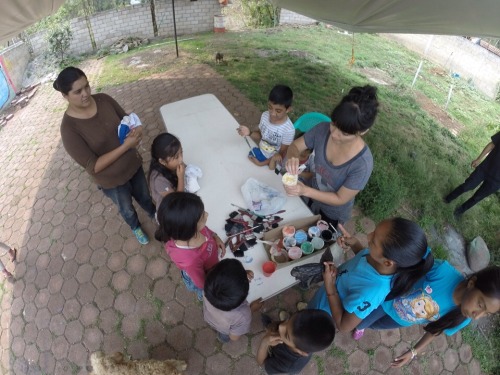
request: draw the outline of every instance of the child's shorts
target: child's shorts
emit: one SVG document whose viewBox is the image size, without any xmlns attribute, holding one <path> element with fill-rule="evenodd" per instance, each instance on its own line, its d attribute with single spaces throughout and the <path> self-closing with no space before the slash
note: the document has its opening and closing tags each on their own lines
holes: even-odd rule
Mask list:
<svg viewBox="0 0 500 375">
<path fill-rule="evenodd" d="M 268 159 L 262 152 L 259 147 L 255 147 L 249 152 L 248 156 L 253 157 L 254 157 L 260 162 L 262 162 Z"/>
</svg>

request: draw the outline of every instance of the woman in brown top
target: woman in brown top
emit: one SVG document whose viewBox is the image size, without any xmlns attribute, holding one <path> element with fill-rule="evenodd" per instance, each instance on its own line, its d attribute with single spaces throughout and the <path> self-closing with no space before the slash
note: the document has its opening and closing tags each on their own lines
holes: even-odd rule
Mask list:
<svg viewBox="0 0 500 375">
<path fill-rule="evenodd" d="M 132 204 L 132 196 L 148 214 L 152 219 L 155 214 L 155 208 L 151 198 L 142 166 L 142 159 L 136 149 L 142 138 L 142 127 L 135 128 L 128 135 L 121 145 L 117 133 L 117 129 L 123 117 L 128 115 L 117 102 L 106 94 L 99 94 L 91 95 L 91 90 L 85 72 L 72 66 L 62 70 L 53 85 L 54 89 L 62 93 L 64 99 L 68 101 L 68 107 L 61 122 L 61 133 L 63 144 L 69 155 L 89 173 L 98 186 L 118 207 L 119 211 L 126 223 L 130 226 L 139 242 L 146 245 L 149 241 L 147 236 L 142 230 L 136 212 Z"/>
</svg>

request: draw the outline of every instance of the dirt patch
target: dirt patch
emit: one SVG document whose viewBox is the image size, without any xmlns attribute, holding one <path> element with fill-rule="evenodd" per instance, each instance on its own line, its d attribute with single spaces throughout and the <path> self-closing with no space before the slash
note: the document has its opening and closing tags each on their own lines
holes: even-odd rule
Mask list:
<svg viewBox="0 0 500 375">
<path fill-rule="evenodd" d="M 424 110 L 431 116 L 439 123 L 450 131 L 455 136 L 459 134 L 461 130 L 465 129 L 464 125 L 456 121 L 449 116 L 442 108 L 438 106 L 421 92 L 416 91 L 416 100 L 423 110 Z"/>
<path fill-rule="evenodd" d="M 448 129 L 452 134 L 456 136 L 464 129 L 464 125 L 456 121 L 452 118 L 440 107 L 422 93 L 418 91 L 415 91 L 415 98 L 420 107 L 444 127 Z M 374 68 L 364 68 L 359 70 L 359 72 L 378 85 L 392 85 L 394 83 L 389 74 L 380 69 Z M 445 70 L 434 68 L 432 74 L 442 75 L 446 74 Z"/>
<path fill-rule="evenodd" d="M 167 65 L 169 66 L 178 60 L 175 52 L 175 48 L 172 48 L 172 46 L 167 46 L 169 47 L 158 48 L 151 50 L 142 51 L 132 56 L 126 58 L 122 61 L 124 65 L 133 68 L 141 69 L 145 69 L 153 67 L 159 67 Z"/>
</svg>

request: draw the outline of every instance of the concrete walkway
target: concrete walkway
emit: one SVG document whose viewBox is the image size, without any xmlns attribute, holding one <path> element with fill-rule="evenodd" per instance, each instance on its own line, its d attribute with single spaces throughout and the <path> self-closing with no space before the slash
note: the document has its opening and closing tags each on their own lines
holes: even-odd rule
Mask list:
<svg viewBox="0 0 500 375">
<path fill-rule="evenodd" d="M 107 353 L 122 351 L 136 359 L 150 357 L 161 359 L 178 357 L 188 362 L 188 374 L 261 374 L 254 357 L 264 330 L 256 315 L 251 333 L 236 343 L 220 345 L 214 332 L 203 321 L 200 305 L 180 281 L 179 272 L 171 263 L 157 241 L 141 247 L 110 201 L 93 184 L 85 172 L 70 159 L 61 145 L 59 124 L 67 103 L 48 84 L 41 87 L 28 106 L 17 112 L 15 116 L 0 132 L 0 187 L 0 240 L 18 248 L 18 262 L 13 266 L 5 256 L 2 260 L 15 276 L 15 283 L 4 282 L 0 286 L 1 337 L 0 374 L 86 374 L 89 369 L 89 354 L 100 349 Z M 463 343 L 460 333 L 450 338 L 439 336 L 425 354 L 402 370 L 389 369 L 391 359 L 402 352 L 422 334 L 421 328 L 377 332 L 368 331 L 360 342 L 353 341 L 348 334 L 338 333 L 331 348 L 315 356 L 302 374 L 386 374 L 479 375 L 480 368 L 468 345 Z M 137 112 L 145 124 L 144 167 L 149 163 L 148 149 L 152 139 L 165 129 L 158 110 L 163 104 L 205 93 L 214 93 L 242 124 L 258 124 L 260 112 L 249 100 L 208 66 L 197 65 L 154 76 L 107 91 L 127 110 Z M 266 302 L 265 309 L 275 318 L 281 309 L 295 311 L 297 302 L 309 299 L 313 293 L 292 289 Z M 374 229 L 374 222 L 358 214 L 348 226 L 350 231 L 366 233 Z M 82 67 L 88 75 L 91 85 L 97 81 L 102 68 L 100 61 L 89 61 Z M 155 225 L 139 210 L 146 231 L 152 236 Z"/>
</svg>

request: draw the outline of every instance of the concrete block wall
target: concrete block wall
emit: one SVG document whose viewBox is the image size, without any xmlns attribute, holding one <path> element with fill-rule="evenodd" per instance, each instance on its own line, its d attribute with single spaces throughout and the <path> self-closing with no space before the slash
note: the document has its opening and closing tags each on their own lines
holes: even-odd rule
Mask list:
<svg viewBox="0 0 500 375">
<path fill-rule="evenodd" d="M 97 49 L 108 46 L 120 39 L 130 36 L 148 38 L 154 37 L 152 18 L 149 4 L 141 4 L 126 7 L 122 9 L 97 13 L 89 18 Z M 191 34 L 213 30 L 214 22 L 214 15 L 221 14 L 221 7 L 218 0 L 199 0 L 195 1 L 185 0 L 177 0 L 175 4 L 177 31 L 178 35 Z M 80 17 L 70 21 L 73 38 L 70 47 L 70 53 L 77 55 L 92 52 L 92 47 L 90 35 L 85 17 Z M 156 20 L 159 36 L 170 36 L 174 35 L 172 11 L 171 2 L 156 1 Z M 48 43 L 43 32 L 30 37 L 35 56 L 48 50 Z"/>
<path fill-rule="evenodd" d="M 294 12 L 282 8 L 280 14 L 280 25 L 287 24 L 303 24 L 303 25 L 316 23 L 317 21 L 313 19 Z"/>
<path fill-rule="evenodd" d="M 31 57 L 27 44 L 23 42 L 20 42 L 2 51 L 0 55 L 2 59 L 2 64 L 11 81 L 13 85 L 12 89 L 16 92 L 20 91 L 22 87 L 23 77 L 24 73 L 29 62 Z"/>
<path fill-rule="evenodd" d="M 451 73 L 460 73 L 460 79 L 471 80 L 477 89 L 491 99 L 495 99 L 499 93 L 500 85 L 500 57 L 480 46 L 465 38 L 457 36 L 449 36 L 437 35 L 433 37 L 431 45 L 425 58 L 444 68 Z M 409 49 L 414 51 L 422 55 L 431 36 L 429 35 L 407 34 L 381 34 L 402 44 Z"/>
<path fill-rule="evenodd" d="M 192 34 L 196 33 L 209 31 L 213 30 L 214 24 L 214 15 L 221 15 L 221 6 L 217 0 L 199 0 L 195 1 L 183 0 L 177 0 L 175 4 L 176 20 L 177 31 L 178 35 Z M 157 18 L 158 31 L 161 36 L 170 36 L 174 35 L 173 20 L 171 2 L 162 2 L 157 4 L 156 12 Z"/>
</svg>

